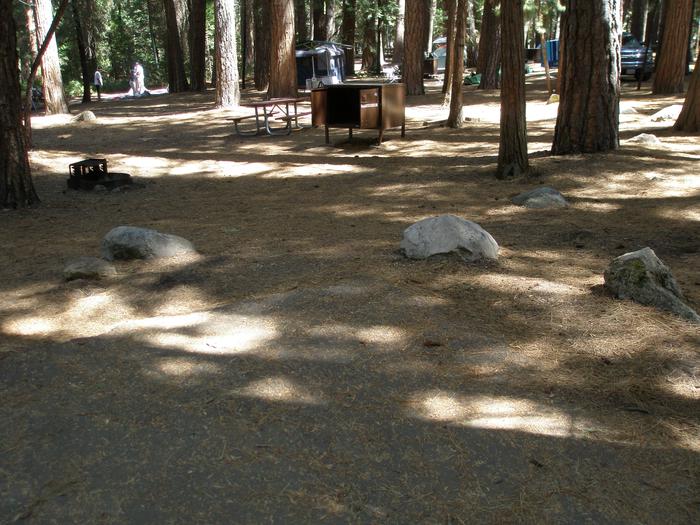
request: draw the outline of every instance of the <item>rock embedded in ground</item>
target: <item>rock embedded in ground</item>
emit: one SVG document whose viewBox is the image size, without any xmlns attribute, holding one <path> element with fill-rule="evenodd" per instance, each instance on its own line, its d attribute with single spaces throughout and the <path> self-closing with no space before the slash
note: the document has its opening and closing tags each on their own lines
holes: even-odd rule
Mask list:
<svg viewBox="0 0 700 525">
<path fill-rule="evenodd" d="M 527 191 L 516 196 L 511 200 L 514 204 L 530 208 L 538 209 L 553 208 L 561 208 L 568 207 L 569 204 L 560 192 L 550 187 L 540 187 L 535 189 Z"/>
<path fill-rule="evenodd" d="M 685 303 L 681 290 L 670 270 L 656 255 L 652 249 L 646 247 L 638 251 L 627 253 L 613 260 L 604 273 L 605 285 L 617 298 L 630 299 L 642 304 L 659 308 L 673 313 L 696 323 L 700 323 L 700 316 Z"/>
<path fill-rule="evenodd" d="M 87 110 L 80 113 L 74 117 L 72 118 L 73 122 L 97 121 L 97 117 L 95 115 L 92 111 Z"/>
<path fill-rule="evenodd" d="M 650 118 L 653 122 L 659 122 L 664 121 L 677 120 L 678 116 L 679 116 L 683 106 L 679 104 L 675 104 L 662 109 L 652 115 Z"/>
<path fill-rule="evenodd" d="M 642 133 L 626 141 L 626 143 L 639 144 L 643 145 L 658 146 L 663 144 L 655 135 L 651 134 Z"/>
<path fill-rule="evenodd" d="M 492 236 L 485 230 L 475 223 L 450 214 L 422 220 L 408 227 L 403 233 L 403 238 L 400 246 L 406 256 L 412 259 L 424 259 L 437 254 L 457 253 L 464 260 L 470 262 L 481 260 L 497 260 L 499 246 Z"/>
<path fill-rule="evenodd" d="M 170 257 L 196 252 L 192 243 L 186 239 L 175 235 L 161 233 L 157 231 L 145 228 L 126 226 L 120 226 L 111 230 L 104 238 L 102 242 L 102 256 L 108 260 L 120 259 L 124 260 L 135 259 L 148 259 Z"/>
<path fill-rule="evenodd" d="M 105 260 L 94 257 L 82 257 L 69 261 L 64 268 L 63 272 L 64 278 L 67 281 L 78 279 L 95 279 L 97 280 L 114 276 L 117 274 L 115 267 Z"/>
</svg>

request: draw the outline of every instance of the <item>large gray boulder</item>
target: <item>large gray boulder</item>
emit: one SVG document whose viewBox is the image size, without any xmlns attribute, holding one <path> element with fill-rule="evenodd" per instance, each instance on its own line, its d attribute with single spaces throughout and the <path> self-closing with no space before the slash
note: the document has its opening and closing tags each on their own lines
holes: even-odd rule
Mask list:
<svg viewBox="0 0 700 525">
<path fill-rule="evenodd" d="M 92 111 L 86 110 L 73 117 L 73 122 L 78 122 L 95 121 L 98 119 Z"/>
<path fill-rule="evenodd" d="M 523 206 L 529 208 L 541 209 L 550 208 L 561 208 L 568 207 L 569 204 L 559 191 L 553 188 L 544 186 L 522 193 L 512 198 L 512 202 L 517 205 Z"/>
<path fill-rule="evenodd" d="M 422 220 L 410 226 L 404 231 L 402 240 L 400 245 L 406 256 L 413 259 L 423 259 L 437 254 L 456 253 L 466 261 L 471 262 L 483 259 L 490 260 L 497 260 L 499 246 L 492 236 L 477 224 L 453 215 L 443 215 Z"/>
<path fill-rule="evenodd" d="M 643 133 L 631 138 L 626 141 L 626 143 L 631 144 L 639 144 L 643 146 L 659 146 L 663 145 L 659 138 L 652 134 Z"/>
<path fill-rule="evenodd" d="M 626 299 L 628 298 L 645 305 L 654 306 L 674 313 L 693 322 L 700 323 L 700 316 L 684 302 L 683 296 L 679 287 L 669 268 L 658 258 L 652 249 L 646 247 L 640 250 L 628 253 L 614 259 L 604 273 L 605 286 L 619 298 Z"/>
<path fill-rule="evenodd" d="M 81 257 L 72 260 L 67 263 L 63 270 L 64 278 L 67 281 L 78 279 L 93 279 L 97 280 L 112 277 L 117 274 L 115 267 L 105 260 L 94 257 Z"/>
<path fill-rule="evenodd" d="M 195 248 L 191 242 L 179 236 L 161 233 L 150 229 L 127 226 L 120 226 L 111 230 L 104 238 L 102 242 L 102 256 L 108 260 L 149 259 L 175 256 L 196 252 Z"/>
</svg>

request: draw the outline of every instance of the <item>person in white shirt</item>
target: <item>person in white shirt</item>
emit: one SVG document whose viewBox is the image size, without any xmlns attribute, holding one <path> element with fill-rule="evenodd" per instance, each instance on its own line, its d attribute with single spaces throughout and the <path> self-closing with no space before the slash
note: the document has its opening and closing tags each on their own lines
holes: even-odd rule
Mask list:
<svg viewBox="0 0 700 525">
<path fill-rule="evenodd" d="M 103 84 L 103 81 L 102 76 L 98 68 L 95 72 L 94 77 L 94 85 L 97 92 L 97 98 L 98 102 L 101 101 L 101 88 Z"/>
<path fill-rule="evenodd" d="M 145 85 L 144 72 L 143 68 L 139 62 L 136 62 L 134 66 L 133 72 L 134 80 L 134 95 L 140 95 L 144 94 L 145 90 Z"/>
</svg>

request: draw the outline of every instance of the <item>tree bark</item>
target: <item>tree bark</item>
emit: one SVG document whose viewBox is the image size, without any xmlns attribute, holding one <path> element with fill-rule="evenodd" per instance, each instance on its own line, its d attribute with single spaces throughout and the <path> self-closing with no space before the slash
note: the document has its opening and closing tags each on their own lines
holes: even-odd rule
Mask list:
<svg viewBox="0 0 700 525">
<path fill-rule="evenodd" d="M 295 0 L 295 25 L 297 37 L 297 42 L 304 42 L 309 40 L 308 21 L 308 13 L 305 0 Z"/>
<path fill-rule="evenodd" d="M 21 114 L 22 97 L 20 88 L 15 24 L 13 16 L 13 2 L 9 0 L 0 0 L 0 87 L 0 158 L 0 208 L 30 207 L 40 203 L 32 181 L 25 132 Z"/>
<path fill-rule="evenodd" d="M 222 108 L 239 106 L 240 97 L 237 53 L 236 30 L 236 5 L 235 0 L 215 0 L 215 10 L 216 70 L 217 81 L 216 86 L 216 107 Z"/>
<path fill-rule="evenodd" d="M 464 65 L 464 53 L 466 6 L 466 0 L 458 0 L 456 7 L 455 26 L 453 52 L 450 58 L 451 81 L 450 92 L 450 100 L 449 104 L 450 110 L 446 125 L 452 128 L 461 128 L 464 122 L 463 115 L 463 98 L 462 93 L 463 87 Z"/>
<path fill-rule="evenodd" d="M 446 16 L 445 28 L 446 38 L 446 44 L 445 65 L 442 91 L 444 95 L 443 102 L 443 106 L 449 106 L 452 92 L 452 82 L 453 74 L 452 66 L 455 48 L 455 32 L 457 25 L 457 0 L 444 0 Z"/>
<path fill-rule="evenodd" d="M 640 42 L 644 41 L 645 25 L 647 14 L 648 0 L 634 0 L 632 7 L 632 11 L 630 27 L 631 32 Z"/>
<path fill-rule="evenodd" d="M 502 45 L 501 53 L 502 71 L 501 101 L 500 140 L 497 172 L 496 176 L 500 179 L 519 176 L 527 173 L 529 169 L 527 150 L 526 108 L 524 71 L 524 63 L 525 49 L 524 45 L 523 6 L 522 0 L 501 0 L 501 11 Z"/>
<path fill-rule="evenodd" d="M 691 79 L 682 110 L 674 126 L 675 130 L 694 133 L 700 131 L 700 55 L 696 61 L 694 71 Z"/>
<path fill-rule="evenodd" d="M 500 50 L 501 46 L 501 41 L 500 18 L 496 13 L 495 9 L 497 0 L 485 0 L 479 45 L 477 71 L 481 73 L 481 81 L 479 85 L 479 89 L 497 89 L 499 85 L 498 73 L 500 66 L 501 54 Z"/>
<path fill-rule="evenodd" d="M 246 79 L 253 70 L 253 66 L 255 58 L 255 29 L 254 0 L 243 0 L 245 3 L 246 14 L 245 21 L 245 26 L 243 29 L 246 33 L 246 43 L 247 45 L 245 50 L 246 56 L 246 69 L 243 73 Z"/>
<path fill-rule="evenodd" d="M 327 40 L 333 40 L 336 30 L 335 18 L 336 12 L 336 0 L 325 0 L 325 12 L 323 18 L 323 22 L 326 28 L 324 29 Z"/>
<path fill-rule="evenodd" d="M 434 23 L 436 8 L 436 0 L 428 0 L 428 14 L 426 32 L 427 37 L 426 40 L 426 51 L 432 51 L 432 46 L 434 27 Z"/>
<path fill-rule="evenodd" d="M 190 37 L 189 43 L 190 51 L 190 87 L 192 91 L 204 91 L 206 88 L 206 0 L 190 0 L 190 6 L 191 4 L 189 31 Z"/>
<path fill-rule="evenodd" d="M 255 17 L 255 37 L 254 82 L 256 90 L 266 91 L 269 85 L 270 69 L 270 59 L 271 39 L 269 25 L 271 14 L 270 0 L 256 0 Z"/>
<path fill-rule="evenodd" d="M 379 68 L 378 62 L 379 58 L 376 52 L 377 50 L 377 35 L 376 31 L 377 19 L 373 10 L 367 17 L 366 15 L 363 26 L 362 70 L 369 73 L 376 73 Z"/>
<path fill-rule="evenodd" d="M 167 57 L 167 66 L 169 89 L 170 93 L 184 92 L 188 90 L 188 84 L 185 72 L 184 61 L 184 56 L 180 36 L 177 15 L 174 0 L 164 0 L 165 15 L 167 31 L 166 53 Z"/>
<path fill-rule="evenodd" d="M 91 103 L 91 90 L 92 82 L 88 60 L 85 39 L 79 12 L 80 12 L 77 0 L 72 0 L 71 3 L 73 19 L 76 32 L 77 45 L 81 69 L 81 73 L 83 86 L 82 104 Z"/>
<path fill-rule="evenodd" d="M 356 19 L 356 0 L 343 0 L 342 9 L 343 18 L 341 28 L 341 35 L 342 43 L 349 45 L 351 47 L 345 49 L 346 71 L 348 75 L 354 75 L 355 51 L 354 53 L 355 43 Z"/>
<path fill-rule="evenodd" d="M 406 0 L 398 0 L 398 9 L 396 21 L 396 26 L 394 48 L 392 56 L 392 64 L 397 65 L 401 64 L 403 62 L 404 52 L 405 26 L 405 18 Z"/>
<path fill-rule="evenodd" d="M 270 80 L 267 94 L 268 98 L 287 97 L 297 97 L 297 81 L 295 55 L 294 5 L 293 0 L 271 0 L 272 14 L 270 21 L 271 47 L 270 60 Z"/>
<path fill-rule="evenodd" d="M 53 35 L 41 60 L 41 65 L 46 114 L 54 114 L 69 113 L 68 105 L 65 98 L 58 54 L 58 48 L 55 37 Z M 35 0 L 35 22 L 38 40 L 43 42 L 54 17 L 51 0 Z"/>
<path fill-rule="evenodd" d="M 319 41 L 323 41 L 327 40 L 327 36 L 325 32 L 326 28 L 324 17 L 324 0 L 311 0 L 313 28 L 313 40 Z"/>
<path fill-rule="evenodd" d="M 619 107 L 620 33 L 619 6 L 616 0 L 569 0 L 561 21 L 561 41 L 559 74 L 560 88 L 560 100 L 552 152 L 556 155 L 599 152 L 618 148 Z"/>
<path fill-rule="evenodd" d="M 653 94 L 669 94 L 682 93 L 684 89 L 684 80 L 686 64 L 686 57 L 688 45 L 689 23 L 692 6 L 692 0 L 666 0 L 666 7 L 663 26 L 662 43 L 657 62 L 655 75 L 652 90 Z"/>
<path fill-rule="evenodd" d="M 466 36 L 467 58 L 467 63 L 468 67 L 476 67 L 478 58 L 478 42 L 474 12 L 474 0 L 467 0 L 467 31 Z"/>
<path fill-rule="evenodd" d="M 425 43 L 426 25 L 425 13 L 426 0 L 406 0 L 405 25 L 406 23 L 405 37 L 403 71 L 403 80 L 406 86 L 408 95 L 424 95 L 423 72 L 424 50 Z"/>
</svg>

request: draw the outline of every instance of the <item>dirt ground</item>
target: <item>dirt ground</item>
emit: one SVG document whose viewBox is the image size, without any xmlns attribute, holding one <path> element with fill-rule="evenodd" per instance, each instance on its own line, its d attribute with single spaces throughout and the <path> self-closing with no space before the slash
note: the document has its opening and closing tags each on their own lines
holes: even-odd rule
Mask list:
<svg viewBox="0 0 700 525">
<path fill-rule="evenodd" d="M 140 100 L 111 100 L 89 106 L 99 120 L 74 124 L 62 117 L 35 117 L 32 165 L 42 205 L 36 210 L 0 212 L 0 523 L 700 523 L 700 333 L 698 327 L 664 312 L 611 297 L 603 288 L 603 270 L 614 257 L 649 245 L 673 271 L 691 306 L 700 310 L 700 137 L 670 131 L 671 122 L 652 123 L 648 115 L 683 98 L 651 96 L 648 85 L 623 84 L 620 150 L 608 154 L 550 157 L 557 105 L 547 105 L 541 74 L 528 75 L 528 131 L 534 178 L 498 182 L 493 175 L 498 149 L 498 93 L 465 88 L 465 128 L 445 129 L 438 82 L 429 82 L 427 96 L 409 98 L 406 139 L 391 130 L 380 147 L 373 131 L 359 131 L 351 144 L 342 130 L 332 130 L 332 146 L 324 145 L 323 130 L 307 129 L 282 137 L 241 138 L 233 134 L 229 112 L 213 110 L 212 93 L 156 96 Z M 158 262 L 119 262 L 115 279 L 63 282 L 62 267 L 74 257 L 99 254 L 101 238 L 119 224 L 147 227 L 191 239 L 200 255 Z M 498 264 L 469 265 L 448 256 L 408 262 L 398 251 L 402 230 L 419 219 L 449 212 L 474 221 L 491 233 L 501 246 Z M 79 192 L 65 189 L 68 163 L 92 156 L 107 157 L 111 171 L 132 173 L 143 187 L 122 192 Z M 556 187 L 572 202 L 567 210 L 531 210 L 511 205 L 511 196 L 542 184 Z M 657 134 L 663 144 L 645 147 L 624 142 L 642 132 Z"/>
</svg>

